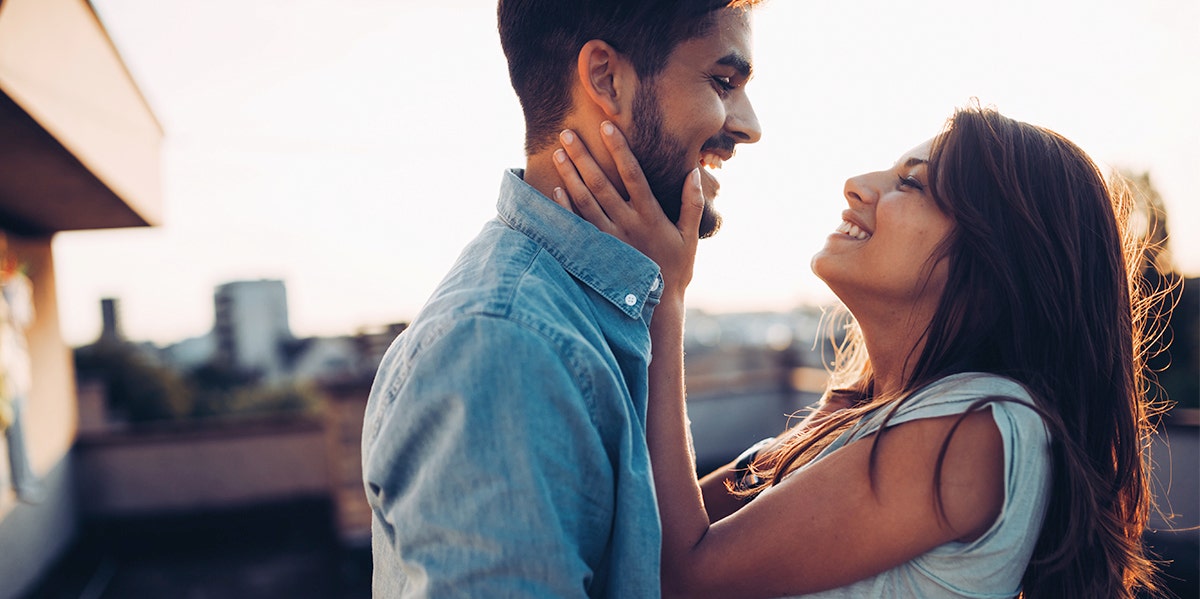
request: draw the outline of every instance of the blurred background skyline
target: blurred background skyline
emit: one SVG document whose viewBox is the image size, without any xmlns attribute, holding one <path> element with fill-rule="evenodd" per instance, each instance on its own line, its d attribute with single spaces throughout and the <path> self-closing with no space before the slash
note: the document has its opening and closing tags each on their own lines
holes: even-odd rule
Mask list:
<svg viewBox="0 0 1200 599">
<path fill-rule="evenodd" d="M 214 287 L 229 280 L 271 278 L 286 281 L 292 330 L 299 336 L 339 334 L 412 318 L 466 243 L 491 216 L 502 169 L 522 165 L 522 119 L 495 31 L 493 1 L 348 0 L 335 4 L 310 0 L 218 0 L 202 3 L 94 0 L 96 10 L 164 129 L 164 226 L 149 229 L 62 233 L 54 241 L 63 338 L 73 346 L 95 341 L 100 332 L 100 297 L 119 297 L 127 337 L 164 343 L 204 334 L 212 327 Z M 899 5 L 876 0 L 837 4 L 772 0 L 757 10 L 755 25 L 756 78 L 748 88 L 764 130 L 763 142 L 744 148 L 720 173 L 725 229 L 702 245 L 689 298 L 693 307 L 713 311 L 780 310 L 833 299 L 808 269 L 809 258 L 838 223 L 845 177 L 890 165 L 900 153 L 936 133 L 953 109 L 975 97 L 1013 117 L 1049 127 L 1074 140 L 1106 168 L 1148 171 L 1169 212 L 1175 263 L 1190 277 L 1200 271 L 1200 237 L 1183 231 L 1200 221 L 1194 178 L 1200 166 L 1200 1 L 1124 0 L 980 3 L 943 0 Z"/>
</svg>

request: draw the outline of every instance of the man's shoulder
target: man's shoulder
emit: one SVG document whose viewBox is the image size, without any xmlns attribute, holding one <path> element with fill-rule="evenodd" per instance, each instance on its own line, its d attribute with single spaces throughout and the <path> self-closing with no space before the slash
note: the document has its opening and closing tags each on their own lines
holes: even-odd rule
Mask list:
<svg viewBox="0 0 1200 599">
<path fill-rule="evenodd" d="M 508 347 L 527 346 L 530 351 L 540 346 L 544 352 L 564 355 L 578 353 L 585 338 L 602 336 L 585 333 L 584 329 L 599 329 L 598 324 L 589 315 L 588 298 L 577 282 L 535 244 L 517 233 L 486 229 L 466 250 L 389 352 L 388 361 L 401 371 L 406 371 L 421 362 L 425 353 L 439 354 L 438 347 L 453 344 L 458 355 L 503 360 Z"/>
<path fill-rule="evenodd" d="M 464 250 L 449 272 L 433 293 L 414 323 L 450 318 L 455 320 L 475 316 L 522 322 L 542 322 L 546 327 L 558 323 L 565 327 L 586 314 L 579 308 L 590 301 L 580 283 L 543 247 L 528 237 L 501 224 L 491 223 Z"/>
</svg>

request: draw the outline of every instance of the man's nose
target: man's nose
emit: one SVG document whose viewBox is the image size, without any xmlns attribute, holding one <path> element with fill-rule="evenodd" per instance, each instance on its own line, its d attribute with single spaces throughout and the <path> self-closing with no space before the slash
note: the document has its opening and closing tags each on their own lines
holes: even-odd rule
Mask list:
<svg viewBox="0 0 1200 599">
<path fill-rule="evenodd" d="M 757 116 L 748 97 L 741 93 L 735 100 L 733 105 L 727 115 L 726 128 L 730 135 L 736 139 L 738 143 L 754 143 L 760 140 L 762 131 Z"/>
</svg>

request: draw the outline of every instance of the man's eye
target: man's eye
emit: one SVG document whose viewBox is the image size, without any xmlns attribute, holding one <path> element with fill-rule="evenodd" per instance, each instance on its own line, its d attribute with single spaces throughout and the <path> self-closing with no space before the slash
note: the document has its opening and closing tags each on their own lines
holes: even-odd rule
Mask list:
<svg viewBox="0 0 1200 599">
<path fill-rule="evenodd" d="M 728 92 L 736 88 L 736 86 L 733 82 L 731 77 L 718 75 L 712 75 L 711 79 L 719 90 L 723 92 Z"/>
</svg>

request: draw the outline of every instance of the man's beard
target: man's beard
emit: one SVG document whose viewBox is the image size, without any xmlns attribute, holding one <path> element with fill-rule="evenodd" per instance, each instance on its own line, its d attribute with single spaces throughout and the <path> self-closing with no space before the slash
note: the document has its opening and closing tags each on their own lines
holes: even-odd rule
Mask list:
<svg viewBox="0 0 1200 599">
<path fill-rule="evenodd" d="M 655 85 L 651 82 L 640 87 L 636 93 L 632 104 L 633 122 L 629 137 L 630 148 L 640 164 L 648 183 L 664 212 L 671 221 L 677 223 L 680 215 L 684 182 L 696 163 L 696 157 L 689 157 L 686 145 L 664 130 L 662 115 Z M 712 198 L 706 198 L 699 229 L 701 239 L 709 237 L 718 232 L 723 220 L 712 206 Z M 711 140 L 705 144 L 715 143 L 719 148 L 722 144 Z"/>
</svg>

